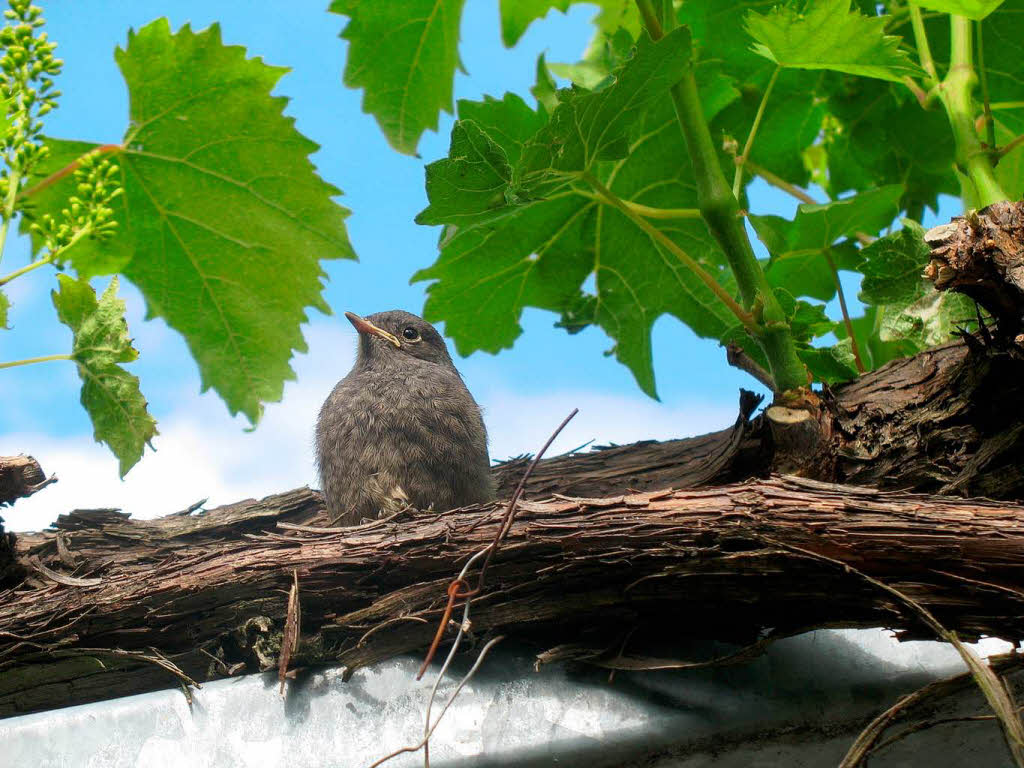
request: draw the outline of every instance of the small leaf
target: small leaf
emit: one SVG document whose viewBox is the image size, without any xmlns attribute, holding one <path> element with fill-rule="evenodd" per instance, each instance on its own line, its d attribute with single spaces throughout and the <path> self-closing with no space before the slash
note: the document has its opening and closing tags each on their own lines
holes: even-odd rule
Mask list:
<svg viewBox="0 0 1024 768">
<path fill-rule="evenodd" d="M 931 10 L 968 17 L 973 20 L 980 21 L 997 9 L 1005 0 L 918 0 L 916 4 Z"/>
<path fill-rule="evenodd" d="M 557 87 L 555 81 L 547 67 L 543 53 L 538 56 L 536 67 L 536 83 L 531 89 L 531 94 L 537 99 L 539 110 L 545 115 L 550 115 L 558 105 Z"/>
<path fill-rule="evenodd" d="M 8 329 L 8 316 L 11 305 L 9 300 L 4 292 L 0 289 L 0 328 L 4 329 Z"/>
<path fill-rule="evenodd" d="M 340 191 L 318 177 L 308 157 L 318 146 L 296 131 L 293 120 L 281 114 L 287 100 L 269 95 L 285 71 L 248 58 L 240 46 L 223 46 L 217 26 L 195 33 L 187 26 L 173 35 L 166 20 L 158 20 L 130 35 L 127 48 L 115 53 L 129 90 L 131 126 L 117 157 L 123 194 L 112 203 L 119 230 L 109 241 L 82 240 L 67 253 L 72 265 L 82 278 L 119 271 L 142 290 L 150 318 L 160 316 L 184 337 L 199 366 L 203 389 L 215 388 L 233 414 L 241 411 L 255 425 L 265 402 L 281 399 L 284 381 L 295 377 L 289 362 L 294 351 L 306 349 L 301 330 L 308 306 L 329 312 L 322 298 L 322 259 L 355 258 L 343 227 L 347 211 L 331 199 Z M 94 145 L 48 140 L 51 154 L 37 171 L 40 178 L 56 172 Z M 73 182 L 65 179 L 31 196 L 34 211 L 56 215 L 65 204 Z"/>
<path fill-rule="evenodd" d="M 902 229 L 875 241 L 861 250 L 862 263 L 859 268 L 864 276 L 859 297 L 865 304 L 911 303 L 921 296 L 922 271 L 928 262 L 931 250 L 923 238 L 923 228 L 916 222 L 905 220 Z"/>
<path fill-rule="evenodd" d="M 850 10 L 850 0 L 818 0 L 810 5 L 805 13 L 799 13 L 793 6 L 776 6 L 765 16 L 750 10 L 746 17 L 747 32 L 756 40 L 753 50 L 760 55 L 784 67 L 808 69 L 828 69 L 856 75 L 900 82 L 903 77 L 922 75 L 921 71 L 900 47 L 901 38 L 884 34 L 886 21 L 884 17 L 863 15 L 857 9 Z"/>
<path fill-rule="evenodd" d="M 847 338 L 830 347 L 805 347 L 797 350 L 798 357 L 807 367 L 816 380 L 831 384 L 847 381 L 857 377 L 858 373 L 852 351 L 851 341 Z"/>
<path fill-rule="evenodd" d="M 459 29 L 464 0 L 393 0 L 371 3 L 354 0 L 333 0 L 329 11 L 348 16 L 350 20 L 341 35 L 350 45 L 343 78 L 345 86 L 364 89 L 363 110 L 373 115 L 391 145 L 404 154 L 415 154 L 420 137 L 426 129 L 437 129 L 440 110 L 452 111 L 454 72 L 459 63 L 458 50 Z"/>
<path fill-rule="evenodd" d="M 481 103 L 463 99 L 458 102 L 458 111 L 460 120 L 471 120 L 481 127 L 496 144 L 504 151 L 507 162 L 514 167 L 519 163 L 524 146 L 546 122 L 545 116 L 530 108 L 520 96 L 507 92 L 502 100 L 498 100 L 486 95 Z"/>
<path fill-rule="evenodd" d="M 106 443 L 119 460 L 121 478 L 141 459 L 146 443 L 157 434 L 155 421 L 148 412 L 146 402 L 139 389 L 139 380 L 118 364 L 136 360 L 138 353 L 132 346 L 124 317 L 125 303 L 116 296 L 118 280 L 114 277 L 98 302 L 95 293 L 86 280 L 76 280 L 62 274 L 57 276 L 60 290 L 51 293 L 60 321 L 72 329 L 74 338 L 71 356 L 76 363 L 82 380 L 81 401 L 93 422 L 95 441 Z"/>
<path fill-rule="evenodd" d="M 958 327 L 971 326 L 976 319 L 974 302 L 959 293 L 937 291 L 932 283 L 920 275 L 930 256 L 930 250 L 923 240 L 923 228 L 915 222 L 904 220 L 904 228 L 873 243 L 860 252 L 864 260 L 860 268 L 865 276 L 860 295 L 861 301 L 878 306 L 878 336 L 881 341 L 901 343 L 911 354 L 931 346 L 949 341 Z"/>
<path fill-rule="evenodd" d="M 506 189 L 511 180 L 512 171 L 505 153 L 478 124 L 470 120 L 459 120 L 453 128 L 449 157 L 430 164 L 426 167 L 426 186 L 431 205 L 416 217 L 416 222 L 422 224 L 455 223 L 463 216 L 471 216 L 504 206 Z"/>
</svg>

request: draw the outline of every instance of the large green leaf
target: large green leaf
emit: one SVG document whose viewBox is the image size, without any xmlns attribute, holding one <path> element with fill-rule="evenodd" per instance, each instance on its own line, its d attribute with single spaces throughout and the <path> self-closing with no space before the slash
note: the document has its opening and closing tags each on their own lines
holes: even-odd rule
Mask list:
<svg viewBox="0 0 1024 768">
<path fill-rule="evenodd" d="M 925 8 L 941 12 L 965 16 L 974 20 L 982 20 L 1002 4 L 1004 0 L 920 0 L 916 3 Z"/>
<path fill-rule="evenodd" d="M 245 57 L 243 48 L 222 46 L 217 26 L 196 34 L 187 26 L 175 35 L 161 19 L 130 35 L 127 48 L 115 54 L 129 88 L 131 126 L 116 159 L 124 192 L 113 204 L 118 225 L 117 236 L 102 243 L 85 239 L 69 251 L 70 262 L 83 278 L 121 270 L 145 295 L 149 317 L 161 317 L 183 335 L 199 365 L 203 388 L 214 387 L 233 414 L 241 411 L 255 424 L 264 402 L 280 400 L 284 381 L 294 377 L 289 361 L 294 350 L 305 350 L 300 326 L 306 319 L 306 307 L 329 311 L 322 298 L 321 259 L 354 258 L 343 224 L 347 212 L 330 199 L 339 191 L 319 178 L 307 156 L 318 146 L 298 133 L 282 111 L 287 100 L 269 96 L 284 71 Z M 37 173 L 44 177 L 90 149 L 91 145 L 50 140 L 51 155 Z M 34 210 L 57 214 L 70 190 L 67 180 L 33 195 Z"/>
<path fill-rule="evenodd" d="M 52 298 L 60 321 L 72 329 L 74 336 L 72 356 L 82 380 L 81 401 L 93 422 L 95 441 L 106 443 L 119 460 L 121 477 L 125 475 L 141 457 L 146 443 L 157 434 L 155 421 L 148 412 L 146 402 L 140 391 L 138 378 L 128 373 L 120 364 L 134 361 L 139 354 L 132 346 L 124 317 L 125 303 L 116 296 L 118 280 L 114 277 L 100 299 L 86 280 L 75 280 L 66 275 L 58 275 L 59 291 L 52 291 Z"/>
<path fill-rule="evenodd" d="M 11 304 L 8 298 L 4 292 L 0 289 L 0 329 L 8 329 L 8 316 Z"/>
<path fill-rule="evenodd" d="M 512 136 L 541 116 L 520 117 L 502 124 L 496 116 L 508 114 L 506 103 L 493 100 L 472 105 L 472 129 L 460 122 L 453 131 L 451 155 L 427 168 L 429 206 L 419 221 L 446 224 L 437 263 L 415 275 L 413 280 L 432 280 L 424 313 L 429 320 L 443 320 L 461 355 L 480 349 L 492 352 L 511 345 L 520 332 L 519 318 L 526 305 L 558 312 L 570 330 L 597 323 L 615 342 L 614 355 L 631 369 L 644 391 L 655 394 L 649 330 L 660 315 L 671 312 L 704 337 L 722 338 L 736 321 L 702 282 L 619 211 L 597 202 L 578 172 L 587 169 L 623 200 L 660 208 L 694 208 L 696 195 L 683 139 L 667 91 L 688 61 L 685 31 L 679 30 L 653 45 L 647 40 L 615 76 L 615 83 L 597 92 L 563 92 L 550 120 L 528 141 L 517 166 L 499 163 Z M 724 260 L 702 222 L 690 218 L 659 222 L 663 231 L 730 289 L 734 290 Z M 700 83 L 708 103 L 724 104 L 718 79 L 709 68 Z M 512 173 L 502 195 L 492 186 Z M 538 196 L 537 179 L 561 179 L 543 188 Z M 595 292 L 582 290 L 587 276 L 594 277 Z M 475 151 L 466 144 L 469 132 L 478 139 Z M 448 182 L 461 177 L 470 181 L 457 185 Z M 485 162 L 487 170 L 473 166 Z"/>
<path fill-rule="evenodd" d="M 884 187 L 843 200 L 821 205 L 801 204 L 793 222 L 777 216 L 750 216 L 750 222 L 772 256 L 765 273 L 771 285 L 783 287 L 796 296 L 808 296 L 827 301 L 836 294 L 835 279 L 828 261 L 829 257 L 838 269 L 854 269 L 861 262 L 852 243 L 836 243 L 842 238 L 849 238 L 861 233 L 874 234 L 890 224 L 896 216 L 902 188 L 897 185 Z"/>
<path fill-rule="evenodd" d="M 916 76 L 923 73 L 900 47 L 900 38 L 885 34 L 885 18 L 865 15 L 850 7 L 850 0 L 814 0 L 802 13 L 790 5 L 776 6 L 765 15 L 750 10 L 746 17 L 747 30 L 756 42 L 754 51 L 783 67 L 807 69 L 825 69 L 898 82 L 907 76 Z"/>
<path fill-rule="evenodd" d="M 414 155 L 422 133 L 428 129 L 437 129 L 440 110 L 452 110 L 454 72 L 459 63 L 458 50 L 459 29 L 464 0 L 390 0 L 370 3 L 357 0 L 333 0 L 330 11 L 348 16 L 349 21 L 341 36 L 350 43 L 343 80 L 347 87 L 364 89 L 363 109 L 374 116 L 391 145 L 400 152 Z"/>
</svg>

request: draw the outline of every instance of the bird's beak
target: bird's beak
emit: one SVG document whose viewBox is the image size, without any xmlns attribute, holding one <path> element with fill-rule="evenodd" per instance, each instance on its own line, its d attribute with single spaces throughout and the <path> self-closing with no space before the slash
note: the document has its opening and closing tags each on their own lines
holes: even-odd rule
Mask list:
<svg viewBox="0 0 1024 768">
<path fill-rule="evenodd" d="M 401 344 L 398 338 L 356 314 L 351 312 L 344 312 L 345 316 L 352 324 L 359 333 L 375 335 L 393 344 L 396 348 L 400 348 Z"/>
</svg>

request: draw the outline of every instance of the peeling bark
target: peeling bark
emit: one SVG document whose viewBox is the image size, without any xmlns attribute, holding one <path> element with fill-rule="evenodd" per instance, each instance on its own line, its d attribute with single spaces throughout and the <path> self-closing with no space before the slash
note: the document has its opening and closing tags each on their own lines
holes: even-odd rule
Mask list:
<svg viewBox="0 0 1024 768">
<path fill-rule="evenodd" d="M 817 626 L 887 626 L 932 636 L 899 601 L 835 565 L 787 549 L 795 547 L 842 561 L 894 587 L 929 608 L 945 626 L 969 638 L 984 633 L 1015 640 L 1024 637 L 1024 507 L 1018 504 L 894 493 L 778 477 L 725 487 L 525 502 L 488 574 L 488 590 L 473 603 L 474 632 L 508 631 L 537 640 L 539 650 L 571 642 L 573 658 L 617 659 L 625 633 L 633 632 L 626 655 L 644 652 L 652 638 L 675 638 L 696 632 L 744 644 Z M 276 666 L 287 619 L 288 594 L 295 571 L 302 593 L 301 642 L 291 664 L 342 663 L 352 669 L 428 644 L 445 602 L 445 589 L 467 557 L 490 543 L 501 516 L 500 504 L 441 513 L 421 512 L 336 533 L 314 533 L 277 527 L 322 510 L 319 493 L 303 489 L 187 516 L 136 522 L 114 511 L 78 511 L 61 517 L 55 531 L 19 537 L 18 556 L 37 560 L 53 571 L 64 571 L 57 536 L 81 563 L 68 577 L 100 580 L 95 586 L 72 586 L 36 571 L 17 587 L 0 592 L 0 716 L 118 696 L 175 684 L 167 662 L 197 681 Z"/>
</svg>

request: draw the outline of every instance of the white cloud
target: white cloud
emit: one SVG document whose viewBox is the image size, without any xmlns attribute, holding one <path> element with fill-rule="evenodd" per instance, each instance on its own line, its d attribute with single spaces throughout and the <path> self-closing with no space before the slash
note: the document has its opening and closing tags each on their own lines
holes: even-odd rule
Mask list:
<svg viewBox="0 0 1024 768">
<path fill-rule="evenodd" d="M 179 510 L 205 497 L 210 507 L 317 483 L 313 458 L 313 427 L 319 407 L 337 380 L 351 368 L 355 334 L 335 321 L 315 322 L 307 331 L 310 353 L 295 359 L 298 381 L 287 383 L 283 402 L 269 405 L 256 432 L 243 432 L 244 420 L 230 420 L 222 403 L 211 393 L 182 392 L 159 418 L 160 436 L 154 441 L 157 451 L 148 453 L 122 482 L 117 475 L 117 463 L 105 446 L 94 443 L 90 435 L 64 437 L 28 432 L 5 435 L 5 444 L 36 457 L 47 473 L 57 473 L 60 482 L 0 513 L 11 530 L 30 530 L 44 527 L 72 508 L 118 507 L 139 517 L 152 517 Z M 735 409 L 699 402 L 663 405 L 641 395 L 625 396 L 583 390 L 524 395 L 496 385 L 475 387 L 469 382 L 485 411 L 492 458 L 503 458 L 537 450 L 573 406 L 581 411 L 548 453 L 553 456 L 589 441 L 625 443 L 643 439 L 660 439 L 699 434 L 727 426 L 735 417 Z"/>
</svg>

